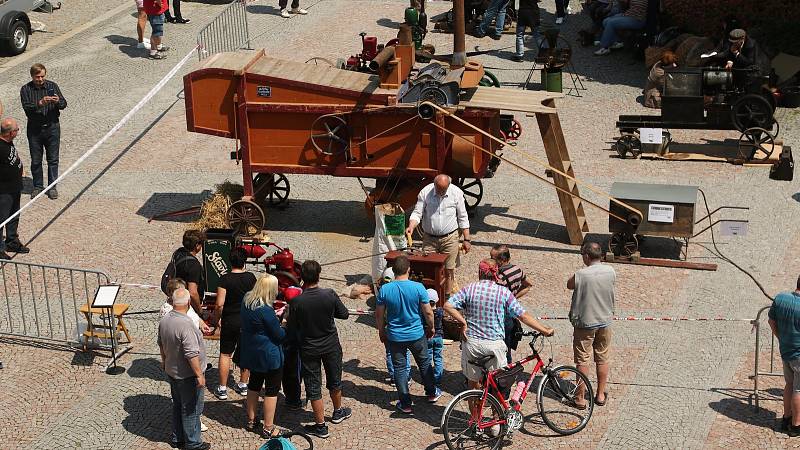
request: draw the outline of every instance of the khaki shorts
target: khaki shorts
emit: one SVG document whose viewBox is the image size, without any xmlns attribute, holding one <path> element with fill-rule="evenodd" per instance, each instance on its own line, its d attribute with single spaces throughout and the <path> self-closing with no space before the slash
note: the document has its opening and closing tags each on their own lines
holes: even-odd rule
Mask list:
<svg viewBox="0 0 800 450">
<path fill-rule="evenodd" d="M 449 255 L 445 262 L 445 269 L 452 270 L 460 266 L 460 259 L 459 254 L 460 246 L 458 229 L 445 236 L 441 237 L 435 237 L 423 232 L 423 252 L 436 252 Z"/>
<path fill-rule="evenodd" d="M 576 365 L 582 365 L 589 364 L 591 360 L 591 353 L 593 353 L 595 364 L 602 364 L 608 362 L 612 338 L 612 333 L 609 327 L 589 329 L 574 328 L 573 340 L 574 360 Z"/>
<path fill-rule="evenodd" d="M 462 372 L 467 379 L 474 382 L 480 382 L 483 375 L 481 368 L 469 362 L 469 360 L 476 360 L 487 355 L 494 355 L 493 359 L 489 360 L 485 366 L 489 371 L 497 369 L 505 365 L 506 361 L 506 353 L 507 349 L 506 344 L 502 341 L 490 341 L 469 338 L 461 344 L 462 349 L 461 362 Z"/>
<path fill-rule="evenodd" d="M 785 380 L 787 385 L 791 385 L 793 392 L 800 393 L 800 359 L 796 359 L 789 361 L 783 361 L 783 371 Z"/>
</svg>

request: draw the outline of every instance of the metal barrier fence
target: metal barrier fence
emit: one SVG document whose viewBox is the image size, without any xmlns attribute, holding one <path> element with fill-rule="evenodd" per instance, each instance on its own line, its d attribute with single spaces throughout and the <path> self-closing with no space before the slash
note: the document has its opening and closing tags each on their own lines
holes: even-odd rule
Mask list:
<svg viewBox="0 0 800 450">
<path fill-rule="evenodd" d="M 247 15 L 247 4 L 249 0 L 235 0 L 226 7 L 220 14 L 201 30 L 198 35 L 197 44 L 198 59 L 202 60 L 217 53 L 234 51 L 244 48 L 250 48 L 250 39 Z"/>
<path fill-rule="evenodd" d="M 783 377 L 782 366 L 782 361 L 779 354 L 777 356 L 777 372 L 776 369 L 776 347 L 777 341 L 766 321 L 762 323 L 762 315 L 772 306 L 766 306 L 758 311 L 756 318 L 751 322 L 754 328 L 755 340 L 754 374 L 750 377 L 754 382 L 753 393 L 754 405 L 758 409 L 760 396 L 760 383 L 762 377 Z M 761 355 L 762 333 L 767 332 L 770 340 L 768 360 L 766 361 L 768 366 L 768 371 L 764 370 L 761 365 Z"/>
<path fill-rule="evenodd" d="M 100 271 L 50 265 L 9 261 L 0 261 L 0 277 L 1 281 L 0 294 L 4 301 L 0 302 L 0 334 L 15 336 L 39 338 L 68 342 L 75 341 L 80 330 L 79 324 L 85 323 L 85 318 L 79 316 L 79 308 L 93 299 L 98 286 L 110 283 L 110 276 Z"/>
</svg>

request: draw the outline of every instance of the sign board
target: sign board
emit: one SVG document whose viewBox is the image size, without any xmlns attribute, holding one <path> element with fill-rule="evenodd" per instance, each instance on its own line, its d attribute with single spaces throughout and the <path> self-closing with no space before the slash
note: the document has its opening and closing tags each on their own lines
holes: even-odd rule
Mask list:
<svg viewBox="0 0 800 450">
<path fill-rule="evenodd" d="M 643 144 L 662 144 L 662 128 L 640 128 L 640 142 Z"/>
<path fill-rule="evenodd" d="M 260 97 L 271 97 L 271 87 L 269 86 L 257 86 L 257 95 Z"/>
<path fill-rule="evenodd" d="M 658 204 L 653 203 L 648 205 L 648 214 L 647 219 L 649 222 L 672 223 L 674 222 L 674 205 Z"/>
<path fill-rule="evenodd" d="M 93 308 L 111 308 L 113 307 L 120 288 L 120 285 L 102 285 L 99 286 L 91 306 Z"/>
<path fill-rule="evenodd" d="M 748 229 L 748 221 L 724 220 L 720 222 L 720 230 L 722 236 L 746 236 Z"/>
</svg>

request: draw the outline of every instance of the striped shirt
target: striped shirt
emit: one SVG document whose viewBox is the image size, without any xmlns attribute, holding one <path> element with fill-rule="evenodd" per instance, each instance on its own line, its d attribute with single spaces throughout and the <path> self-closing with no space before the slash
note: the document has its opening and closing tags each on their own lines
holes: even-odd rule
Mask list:
<svg viewBox="0 0 800 450">
<path fill-rule="evenodd" d="M 648 8 L 648 0 L 630 0 L 630 4 L 628 9 L 623 13 L 624 16 L 633 18 L 641 21 L 646 23 Z"/>
<path fill-rule="evenodd" d="M 523 283 L 526 278 L 524 273 L 520 267 L 513 264 L 508 264 L 498 268 L 498 277 L 497 284 L 507 287 L 516 297 L 523 288 Z"/>
<path fill-rule="evenodd" d="M 486 280 L 480 280 L 464 287 L 449 299 L 448 303 L 457 309 L 461 309 L 467 324 L 467 337 L 481 340 L 496 341 L 504 341 L 505 333 L 505 317 L 517 318 L 526 312 L 510 290 L 492 281 Z"/>
<path fill-rule="evenodd" d="M 59 121 L 60 111 L 67 107 L 67 102 L 56 83 L 46 79 L 41 87 L 37 86 L 31 81 L 21 87 L 20 95 L 22 106 L 29 121 L 29 125 L 53 124 Z M 39 106 L 39 102 L 45 97 L 51 88 L 55 95 L 59 97 L 58 103 L 49 103 Z"/>
</svg>

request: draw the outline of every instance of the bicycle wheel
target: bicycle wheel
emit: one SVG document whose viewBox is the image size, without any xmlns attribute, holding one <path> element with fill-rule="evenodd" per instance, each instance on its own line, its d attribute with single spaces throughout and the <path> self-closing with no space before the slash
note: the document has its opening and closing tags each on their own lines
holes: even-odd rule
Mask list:
<svg viewBox="0 0 800 450">
<path fill-rule="evenodd" d="M 542 418 L 549 428 L 561 435 L 569 435 L 581 431 L 587 424 L 592 414 L 594 403 L 594 396 L 591 384 L 586 376 L 579 372 L 577 368 L 569 366 L 559 366 L 551 370 L 542 381 L 537 392 L 537 397 L 539 408 Z M 584 396 L 586 404 L 584 409 L 578 408 L 576 404 L 577 396 L 581 389 L 585 392 Z"/>
<path fill-rule="evenodd" d="M 501 448 L 508 428 L 505 421 L 505 414 L 498 400 L 489 393 L 482 409 L 479 405 L 484 392 L 480 390 L 468 390 L 457 395 L 448 405 L 443 414 L 441 426 L 445 442 L 449 450 L 464 449 L 483 449 L 496 450 Z M 493 422 L 499 422 L 488 428 L 479 429 L 478 424 L 489 424 Z M 473 415 L 473 409 L 481 409 L 481 411 L 476 411 Z"/>
</svg>

